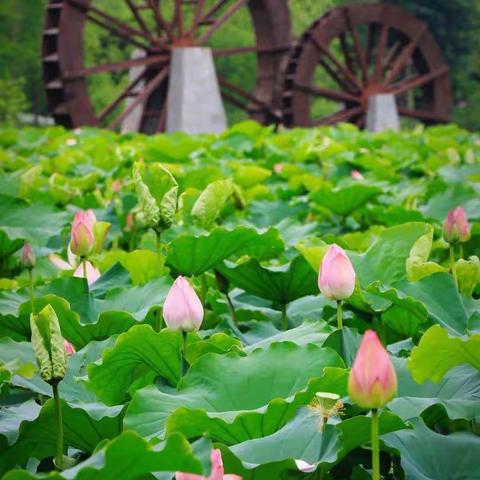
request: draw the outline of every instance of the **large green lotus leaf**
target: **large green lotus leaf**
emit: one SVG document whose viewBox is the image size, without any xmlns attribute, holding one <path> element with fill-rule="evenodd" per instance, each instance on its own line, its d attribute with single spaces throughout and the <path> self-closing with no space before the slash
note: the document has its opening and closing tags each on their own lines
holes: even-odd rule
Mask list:
<svg viewBox="0 0 480 480">
<path fill-rule="evenodd" d="M 322 188 L 310 194 L 310 200 L 328 209 L 338 215 L 345 216 L 349 215 L 369 202 L 376 197 L 382 194 L 382 188 L 360 184 L 356 184 L 340 188 L 332 189 Z"/>
<path fill-rule="evenodd" d="M 201 440 L 193 447 L 179 434 L 172 435 L 166 441 L 154 446 L 149 443 L 133 432 L 124 432 L 111 441 L 103 448 L 95 453 L 88 459 L 67 470 L 52 473 L 47 477 L 52 480 L 117 480 L 121 478 L 125 480 L 137 480 L 141 478 L 151 478 L 151 472 L 173 472 L 166 478 L 171 478 L 175 472 L 180 470 L 193 473 L 200 474 L 208 471 L 210 467 L 210 458 L 211 444 L 206 440 Z M 5 476 L 3 480 L 34 480 L 46 477 L 21 470 L 13 470 Z M 47 445 L 44 452 L 47 453 Z"/>
<path fill-rule="evenodd" d="M 298 255 L 290 263 L 276 267 L 263 267 L 257 260 L 253 259 L 247 262 L 236 265 L 230 262 L 218 265 L 216 269 L 235 286 L 241 288 L 247 292 L 252 294 L 284 305 L 301 297 L 318 293 L 317 277 L 316 273 L 302 255 Z"/>
<path fill-rule="evenodd" d="M 5 259 L 14 253 L 22 247 L 24 242 L 20 239 L 10 240 L 4 231 L 0 230 L 0 259 Z"/>
<path fill-rule="evenodd" d="M 357 330 L 344 326 L 341 330 L 337 329 L 332 332 L 324 342 L 324 346 L 334 349 L 343 359 L 347 366 L 351 367 L 355 358 L 359 346 L 361 341 L 362 337 Z"/>
<path fill-rule="evenodd" d="M 88 388 L 107 404 L 111 405 L 123 403 L 132 385 L 137 389 L 149 384 L 159 375 L 175 386 L 181 376 L 181 335 L 166 329 L 156 333 L 149 325 L 137 325 L 118 337 L 113 348 L 105 350 L 102 356 L 102 363 L 90 365 L 88 369 L 89 380 Z"/>
<path fill-rule="evenodd" d="M 395 449 L 400 453 L 401 465 L 405 473 L 405 480 L 480 480 L 480 437 L 471 433 L 459 432 L 446 435 L 437 433 L 427 428 L 421 419 L 414 419 L 412 422 L 414 426 L 413 430 L 405 430 L 388 434 L 383 437 L 385 444 Z"/>
<path fill-rule="evenodd" d="M 322 346 L 329 335 L 334 329 L 323 320 L 308 320 L 297 327 L 284 331 L 280 331 L 276 329 L 272 331 L 268 330 L 268 335 L 263 338 L 257 338 L 256 341 L 245 348 L 246 353 L 252 351 L 258 348 L 265 348 L 273 343 L 287 341 L 292 342 L 300 346 L 305 346 L 310 343 L 318 346 Z M 242 335 L 242 341 L 244 338 Z M 251 338 L 249 335 L 247 338 Z"/>
<path fill-rule="evenodd" d="M 473 419 L 480 414 L 478 399 L 480 395 L 480 373 L 469 367 L 465 366 L 456 368 L 450 371 L 438 382 L 426 381 L 421 385 L 414 380 L 411 373 L 407 368 L 407 359 L 392 357 L 398 380 L 398 395 L 388 404 L 388 408 L 404 420 L 410 420 L 421 415 L 426 410 L 434 405 L 441 405 L 447 413 L 449 418 L 453 420 L 462 418 Z"/>
<path fill-rule="evenodd" d="M 268 170 L 262 167 L 255 165 L 248 164 L 244 165 L 239 165 L 235 169 L 234 178 L 235 182 L 242 187 L 247 188 L 251 187 L 258 184 L 262 183 L 268 179 L 272 174 L 271 170 Z"/>
<path fill-rule="evenodd" d="M 32 419 L 29 413 L 25 411 L 25 417 L 21 422 L 16 441 L 10 447 L 0 436 L 0 476 L 15 466 L 25 466 L 29 458 L 41 459 L 55 455 L 56 443 L 56 428 L 54 402 L 51 398 L 42 407 L 39 415 Z M 101 419 L 93 419 L 82 408 L 72 408 L 62 400 L 61 404 L 64 426 L 64 445 L 76 448 L 88 453 L 92 453 L 100 441 L 113 438 L 120 433 L 120 423 L 117 417 L 105 417 Z"/>
<path fill-rule="evenodd" d="M 448 330 L 438 325 L 434 325 L 423 335 L 418 346 L 413 349 L 408 365 L 414 379 L 420 383 L 429 379 L 435 382 L 439 382 L 449 370 L 459 365 L 465 364 L 469 364 L 480 371 L 480 334 L 476 334 L 467 339 L 455 337 L 450 337 Z"/>
<path fill-rule="evenodd" d="M 442 326 L 447 328 L 452 334 L 461 335 L 465 333 L 468 325 L 469 316 L 467 313 L 460 294 L 450 274 L 439 272 L 426 277 L 415 283 L 411 283 L 404 281 L 395 285 L 396 289 L 422 302 L 429 315 L 429 320 Z"/>
<path fill-rule="evenodd" d="M 400 291 L 393 288 L 385 288 L 377 282 L 375 282 L 367 287 L 365 295 L 374 310 L 382 311 L 382 319 L 383 323 L 400 335 L 404 337 L 411 337 L 416 336 L 421 325 L 427 321 L 428 313 L 422 302 Z M 383 303 L 386 299 L 389 303 L 388 306 Z"/>
<path fill-rule="evenodd" d="M 357 416 L 340 422 L 337 418 L 331 418 L 321 431 L 319 427 L 319 418 L 314 415 L 307 409 L 303 408 L 293 419 L 277 432 L 263 438 L 252 439 L 228 448 L 234 456 L 242 462 L 244 479 L 257 478 L 254 474 L 257 468 L 271 463 L 284 462 L 281 469 L 298 469 L 295 460 L 300 460 L 312 466 L 322 464 L 326 467 L 334 465 L 354 449 L 361 446 L 370 440 L 371 430 L 371 418 L 364 416 Z M 380 416 L 380 434 L 384 435 L 407 427 L 398 417 L 387 411 L 383 411 Z M 231 461 L 227 456 L 227 465 Z M 283 478 L 279 474 L 276 478 Z"/>
<path fill-rule="evenodd" d="M 6 196 L 0 195 L 0 230 L 4 232 L 10 240 L 21 239 L 28 240 L 31 244 L 39 246 L 45 246 L 50 238 L 59 234 L 62 229 L 67 223 L 70 215 L 64 211 L 58 211 L 52 206 L 40 203 L 34 205 L 30 205 L 25 202 L 11 198 Z"/>
<path fill-rule="evenodd" d="M 231 230 L 221 227 L 216 228 L 206 235 L 197 236 L 191 235 L 184 235 L 175 239 L 170 243 L 167 263 L 178 272 L 185 275 L 198 275 L 205 272 L 219 264 L 222 260 L 247 255 L 260 260 L 271 258 L 283 252 L 285 246 L 279 236 L 278 231 L 272 228 L 260 234 L 256 229 L 238 226 Z"/>
<path fill-rule="evenodd" d="M 425 223 L 413 222 L 392 227 L 387 229 L 380 233 L 378 238 L 368 250 L 363 255 L 351 254 L 351 259 L 362 286 L 365 287 L 373 282 L 378 281 L 385 285 L 391 285 L 399 281 L 406 279 L 407 275 L 406 267 L 406 263 L 412 249 L 418 239 L 430 231 L 431 226 Z"/>
<path fill-rule="evenodd" d="M 18 405 L 4 406 L 0 407 L 0 436 L 4 436 L 9 446 L 18 440 L 20 424 L 24 421 L 30 422 L 37 418 L 42 408 L 32 399 Z"/>
<path fill-rule="evenodd" d="M 177 391 L 150 387 L 137 391 L 129 406 L 125 420 L 125 427 L 134 429 L 144 436 L 156 435 L 163 432 L 167 425 L 168 431 L 180 429 L 190 436 L 200 435 L 207 430 L 212 438 L 228 443 L 236 443 L 243 439 L 263 436 L 267 431 L 272 432 L 294 412 L 297 404 L 307 404 L 320 384 L 326 389 L 344 394 L 346 390 L 346 371 L 337 369 L 326 371 L 324 367 L 344 367 L 340 358 L 332 349 L 323 349 L 310 344 L 304 347 L 287 342 L 273 344 L 264 349 L 258 349 L 243 357 L 233 353 L 223 355 L 207 354 L 200 358 L 178 384 Z M 308 385 L 312 379 L 319 379 L 317 386 Z M 167 418 L 173 413 L 166 426 Z M 302 393 L 308 386 L 308 392 Z"/>
</svg>

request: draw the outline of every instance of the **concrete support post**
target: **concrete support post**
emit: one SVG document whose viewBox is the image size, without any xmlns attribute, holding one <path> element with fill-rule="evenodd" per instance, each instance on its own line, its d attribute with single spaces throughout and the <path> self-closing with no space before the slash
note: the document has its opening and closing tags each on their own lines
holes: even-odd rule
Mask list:
<svg viewBox="0 0 480 480">
<path fill-rule="evenodd" d="M 166 132 L 182 131 L 191 134 L 204 133 L 219 133 L 227 129 L 227 121 L 215 70 L 211 48 L 188 47 L 186 48 L 173 48 L 172 53 L 168 92 Z"/>
<path fill-rule="evenodd" d="M 376 94 L 368 97 L 366 125 L 367 130 L 374 132 L 378 132 L 388 130 L 399 131 L 400 127 L 398 112 L 396 105 L 394 94 Z"/>
</svg>

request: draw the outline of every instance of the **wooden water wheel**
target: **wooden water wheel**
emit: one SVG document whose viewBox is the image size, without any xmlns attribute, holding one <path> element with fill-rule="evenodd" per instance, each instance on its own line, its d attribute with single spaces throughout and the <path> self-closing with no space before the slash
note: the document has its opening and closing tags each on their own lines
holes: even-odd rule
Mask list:
<svg viewBox="0 0 480 480">
<path fill-rule="evenodd" d="M 448 121 L 451 104 L 450 85 L 447 66 L 439 48 L 425 24 L 404 9 L 390 4 L 356 4 L 334 8 L 314 22 L 301 37 L 291 55 L 286 72 L 283 104 L 284 112 L 284 121 L 287 126 L 302 126 L 306 127 L 344 122 L 351 122 L 364 127 L 368 95 L 382 93 L 393 93 L 396 98 L 399 114 L 428 124 Z"/>
<path fill-rule="evenodd" d="M 167 90 L 171 49 L 175 47 L 196 46 L 212 46 L 223 99 L 262 123 L 277 122 L 281 114 L 281 64 L 286 52 L 290 47 L 290 17 L 286 0 L 50 0 L 46 8 L 42 50 L 43 75 L 49 108 L 56 122 L 69 128 L 87 125 L 117 129 L 135 112 L 140 111 L 138 130 L 147 133 L 163 131 L 165 127 Z M 251 32 L 237 32 L 242 44 L 231 44 L 235 38 L 224 27 L 234 23 L 237 15 L 247 15 L 251 26 Z M 240 80 L 228 78 L 230 73 L 239 71 L 238 65 L 244 76 Z M 245 60 L 237 60 L 236 68 L 229 68 L 229 62 L 232 58 Z"/>
</svg>

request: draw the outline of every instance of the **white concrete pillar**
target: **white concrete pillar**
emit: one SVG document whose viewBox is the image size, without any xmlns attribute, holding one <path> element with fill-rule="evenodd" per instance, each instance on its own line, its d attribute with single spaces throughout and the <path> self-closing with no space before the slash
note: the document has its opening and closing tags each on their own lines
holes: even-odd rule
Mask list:
<svg viewBox="0 0 480 480">
<path fill-rule="evenodd" d="M 399 117 L 394 94 L 376 94 L 368 97 L 367 115 L 366 122 L 366 127 L 368 131 L 377 132 L 387 130 L 399 131 L 400 127 Z"/>
</svg>

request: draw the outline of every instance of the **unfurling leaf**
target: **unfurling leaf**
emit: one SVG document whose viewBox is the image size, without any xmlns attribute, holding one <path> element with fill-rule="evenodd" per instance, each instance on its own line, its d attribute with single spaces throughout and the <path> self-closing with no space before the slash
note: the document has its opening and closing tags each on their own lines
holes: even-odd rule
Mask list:
<svg viewBox="0 0 480 480">
<path fill-rule="evenodd" d="M 163 230 L 169 228 L 173 222 L 173 218 L 175 214 L 177 206 L 178 185 L 175 179 L 171 173 L 159 163 L 145 164 L 137 162 L 133 168 L 133 176 L 138 199 L 138 203 L 148 225 L 153 228 Z"/>
<path fill-rule="evenodd" d="M 54 309 L 50 304 L 42 309 L 38 315 L 31 315 L 30 323 L 32 334 L 31 341 L 40 370 L 41 379 L 50 384 L 56 384 L 64 378 L 66 371 L 67 362 L 64 347 L 64 339 L 61 333 L 58 319 Z"/>
</svg>

